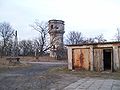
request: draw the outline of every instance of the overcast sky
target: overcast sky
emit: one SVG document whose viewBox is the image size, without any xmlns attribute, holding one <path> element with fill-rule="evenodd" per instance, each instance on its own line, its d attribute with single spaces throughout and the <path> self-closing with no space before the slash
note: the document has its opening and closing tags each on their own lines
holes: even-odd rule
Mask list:
<svg viewBox="0 0 120 90">
<path fill-rule="evenodd" d="M 116 32 L 117 27 L 120 28 L 120 0 L 0 0 L 0 22 L 1 22 L 5 21 L 10 23 L 13 27 L 14 29 L 18 30 L 18 34 L 19 40 L 26 39 L 31 39 L 37 37 L 39 33 L 36 31 L 32 30 L 32 29 L 29 25 L 34 23 L 35 19 L 39 19 L 39 21 L 44 21 L 46 22 L 51 19 L 56 19 L 65 21 L 65 30 L 66 34 L 70 31 L 78 31 L 82 32 L 85 37 L 92 37 L 96 36 L 100 34 L 104 34 L 104 37 L 108 40 L 112 40 Z"/>
</svg>

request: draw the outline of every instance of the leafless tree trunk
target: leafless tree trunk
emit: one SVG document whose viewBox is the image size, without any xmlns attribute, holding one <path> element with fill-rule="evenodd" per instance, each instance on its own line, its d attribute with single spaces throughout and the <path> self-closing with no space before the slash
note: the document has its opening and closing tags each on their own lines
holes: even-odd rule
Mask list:
<svg viewBox="0 0 120 90">
<path fill-rule="evenodd" d="M 42 23 L 41 21 L 41 23 L 38 21 L 37 21 L 32 25 L 30 25 L 33 29 L 39 32 L 40 36 L 40 37 L 34 40 L 34 44 L 36 48 L 36 52 L 40 53 L 39 54 L 39 55 L 43 55 L 45 52 L 51 48 L 52 48 L 54 41 L 55 43 L 55 39 L 54 37 L 51 43 L 49 43 L 47 39 L 48 35 L 48 24 L 46 23 Z"/>
</svg>

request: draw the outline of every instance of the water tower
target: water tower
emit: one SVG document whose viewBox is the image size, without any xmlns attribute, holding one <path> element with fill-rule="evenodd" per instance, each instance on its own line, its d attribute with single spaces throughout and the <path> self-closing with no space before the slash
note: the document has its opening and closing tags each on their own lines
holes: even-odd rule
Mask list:
<svg viewBox="0 0 120 90">
<path fill-rule="evenodd" d="M 50 43 L 54 44 L 53 45 L 51 49 L 50 50 L 50 57 L 57 57 L 62 55 L 63 54 L 58 52 L 62 49 L 64 49 L 63 36 L 64 32 L 65 34 L 64 27 L 64 21 L 60 20 L 56 20 L 52 19 L 54 20 L 49 20 L 48 22 L 49 28 L 48 28 L 50 36 Z"/>
</svg>

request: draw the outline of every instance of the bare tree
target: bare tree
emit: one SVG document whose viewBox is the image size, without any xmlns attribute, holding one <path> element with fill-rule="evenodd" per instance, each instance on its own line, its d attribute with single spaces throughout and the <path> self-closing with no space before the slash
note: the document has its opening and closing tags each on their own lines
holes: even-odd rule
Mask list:
<svg viewBox="0 0 120 90">
<path fill-rule="evenodd" d="M 25 56 L 30 55 L 30 56 L 34 54 L 33 41 L 29 40 L 21 40 L 23 41 L 19 41 L 19 50 L 20 48 L 19 52 L 20 50 L 20 55 L 21 55 Z"/>
<path fill-rule="evenodd" d="M 0 35 L 2 39 L 3 45 L 2 44 L 1 56 L 2 58 L 2 55 L 6 55 L 6 51 L 7 45 L 10 39 L 12 38 L 14 30 L 10 25 L 9 23 L 3 22 L 4 23 L 0 23 Z"/>
<path fill-rule="evenodd" d="M 7 56 L 11 56 L 11 54 L 13 53 L 12 49 L 13 51 L 13 43 L 14 43 L 12 39 L 10 39 L 7 44 L 6 53 Z"/>
<path fill-rule="evenodd" d="M 101 34 L 95 37 L 89 38 L 83 37 L 81 33 L 82 32 L 78 32 L 72 31 L 68 33 L 67 38 L 66 40 L 67 44 L 81 44 L 92 43 L 96 43 L 105 42 L 108 40 L 104 39 L 104 38 L 103 34 Z M 86 39 L 85 40 L 85 38 L 86 38 Z"/>
<path fill-rule="evenodd" d="M 28 55 L 34 55 L 34 42 L 31 40 L 27 40 L 28 53 Z"/>
<path fill-rule="evenodd" d="M 101 34 L 97 36 L 96 35 L 95 39 L 97 43 L 102 42 L 106 42 L 108 40 L 104 39 L 104 38 L 103 34 Z"/>
<path fill-rule="evenodd" d="M 26 40 L 21 40 L 23 41 L 19 41 L 19 45 L 18 45 L 20 50 L 20 54 L 24 56 L 27 54 L 27 47 Z"/>
<path fill-rule="evenodd" d="M 39 55 L 43 55 L 45 52 L 51 48 L 52 48 L 54 41 L 55 43 L 55 38 L 53 38 L 53 39 L 49 44 L 47 39 L 48 35 L 48 24 L 46 23 L 41 22 L 41 23 L 38 21 L 37 21 L 32 25 L 31 26 L 34 30 L 38 31 L 40 35 L 38 36 L 40 37 L 34 40 L 34 44 L 36 47 L 36 51 L 39 51 Z"/>
<path fill-rule="evenodd" d="M 44 46 L 40 37 L 36 39 L 35 38 L 34 42 L 35 54 L 36 52 L 35 57 L 37 55 L 38 56 L 40 52 L 40 55 L 44 53 L 44 49 L 43 51 L 44 47 Z"/>
<path fill-rule="evenodd" d="M 70 31 L 67 36 L 66 43 L 69 44 L 80 44 L 84 42 L 84 40 L 82 39 L 84 39 L 81 33 L 82 32 Z"/>
<path fill-rule="evenodd" d="M 85 40 L 83 41 L 86 43 L 97 43 L 106 42 L 108 40 L 104 39 L 104 38 L 103 34 L 101 34 L 97 36 L 92 38 L 88 38 Z"/>
<path fill-rule="evenodd" d="M 0 41 L 0 53 L 1 51 L 0 56 L 2 56 L 2 49 L 3 43 L 4 42 Z"/>
<path fill-rule="evenodd" d="M 115 39 L 118 41 L 120 41 L 120 32 L 119 28 L 117 28 L 117 32 L 115 36 Z"/>
<path fill-rule="evenodd" d="M 84 40 L 84 43 L 95 43 L 95 38 L 86 38 L 88 39 Z"/>
</svg>

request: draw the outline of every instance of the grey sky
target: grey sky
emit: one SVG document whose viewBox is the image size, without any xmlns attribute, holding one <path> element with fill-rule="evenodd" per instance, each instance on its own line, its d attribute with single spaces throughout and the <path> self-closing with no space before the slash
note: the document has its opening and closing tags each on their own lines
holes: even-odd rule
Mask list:
<svg viewBox="0 0 120 90">
<path fill-rule="evenodd" d="M 38 36 L 39 33 L 35 31 L 33 31 L 31 27 L 29 25 L 34 23 L 35 19 L 39 19 L 39 21 L 47 21 L 51 19 L 60 19 L 65 21 L 65 29 L 66 33 L 69 31 L 73 31 L 73 30 L 82 32 L 85 37 L 93 37 L 102 33 L 104 34 L 105 38 L 109 40 L 113 39 L 114 36 L 116 32 L 117 27 L 120 27 L 120 0 L 0 0 L 0 22 L 1 22 L 5 21 L 10 23 L 17 31 L 18 29 L 19 40 L 24 39 L 32 39 Z"/>
</svg>

